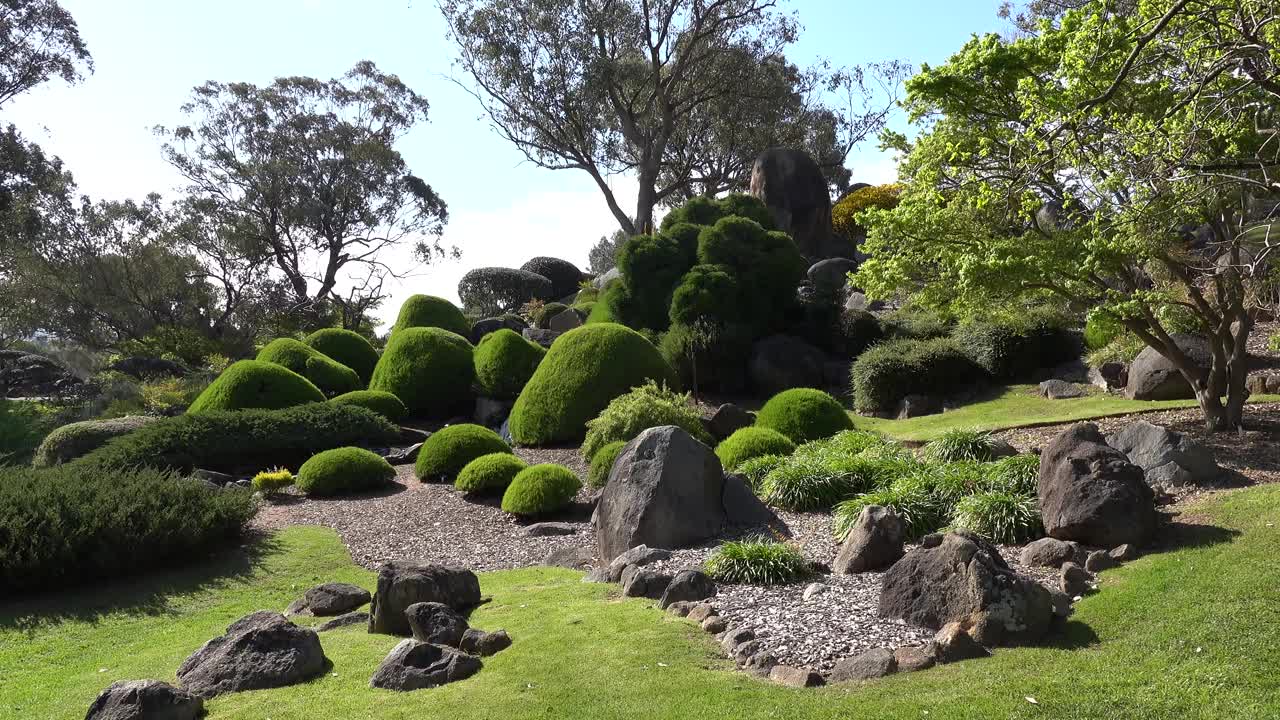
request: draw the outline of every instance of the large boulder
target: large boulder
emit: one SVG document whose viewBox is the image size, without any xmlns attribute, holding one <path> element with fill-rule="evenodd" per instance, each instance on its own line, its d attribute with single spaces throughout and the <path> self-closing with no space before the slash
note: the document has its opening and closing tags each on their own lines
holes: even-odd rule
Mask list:
<svg viewBox="0 0 1280 720">
<path fill-rule="evenodd" d="M 824 365 L 827 357 L 821 350 L 796 337 L 785 335 L 773 335 L 758 341 L 753 345 L 749 365 L 749 372 L 753 385 L 762 395 L 770 396 L 787 389 L 802 387 L 819 388 L 824 387 Z"/>
<path fill-rule="evenodd" d="M 472 676 L 482 668 L 481 660 L 477 657 L 446 646 L 407 639 L 400 642 L 388 655 L 375 672 L 370 681 L 371 687 L 400 691 L 408 691 L 436 687 Z"/>
<path fill-rule="evenodd" d="M 1153 492 L 1144 480 L 1143 469 L 1131 463 L 1123 453 L 1109 446 L 1094 423 L 1079 423 L 1068 428 L 1056 436 L 1042 452 L 1038 480 L 1039 506 L 1046 534 L 1061 540 L 1072 540 L 1090 546 L 1111 547 L 1126 543 L 1140 545 L 1150 539 L 1157 521 Z"/>
<path fill-rule="evenodd" d="M 303 598 L 307 608 L 314 616 L 335 616 L 342 615 L 355 610 L 370 601 L 371 597 L 369 592 L 363 588 L 347 583 L 326 583 L 307 590 Z"/>
<path fill-rule="evenodd" d="M 3 351 L 4 355 L 0 357 L 0 397 L 40 397 L 61 395 L 76 389 L 83 382 L 66 368 L 56 361 L 41 355 L 31 354 L 18 351 Z"/>
<path fill-rule="evenodd" d="M 1036 643 L 1047 631 L 1052 615 L 1052 602 L 1048 590 L 1031 578 L 1020 575 L 1011 570 L 994 545 L 968 532 L 961 531 L 926 537 L 921 545 L 893 565 L 883 576 L 879 605 L 879 615 L 903 619 L 912 624 L 938 630 L 952 621 L 964 623 L 976 640 L 985 645 L 1021 645 Z"/>
<path fill-rule="evenodd" d="M 469 625 L 464 617 L 450 606 L 436 602 L 421 602 L 410 605 L 405 612 L 414 639 L 419 641 L 455 647 L 459 646 L 465 633 L 469 629 Z"/>
<path fill-rule="evenodd" d="M 486 318 L 476 321 L 472 326 L 469 338 L 473 344 L 478 344 L 485 336 L 502 329 L 508 329 L 518 334 L 522 333 L 529 326 L 517 316 L 508 314 L 503 316 Z"/>
<path fill-rule="evenodd" d="M 1145 421 L 1138 421 L 1107 437 L 1106 443 L 1125 454 L 1130 461 L 1144 470 L 1148 484 L 1154 486 L 1174 487 L 1211 482 L 1217 479 L 1221 473 L 1212 450 L 1185 435 Z"/>
<path fill-rule="evenodd" d="M 858 265 L 856 261 L 840 257 L 822 260 L 810 266 L 807 272 L 807 277 L 815 292 L 825 296 L 837 296 L 845 288 L 848 278 L 848 274 L 857 270 Z"/>
<path fill-rule="evenodd" d="M 469 570 L 409 561 L 392 561 L 384 564 L 379 570 L 376 591 L 373 597 L 370 613 L 369 632 L 404 636 L 411 634 L 411 628 L 405 612 L 411 604 L 424 602 L 440 603 L 460 611 L 476 606 L 481 600 L 478 578 Z"/>
<path fill-rule="evenodd" d="M 702 541 L 717 534 L 726 523 L 722 500 L 724 477 L 720 462 L 713 451 L 675 425 L 647 429 L 624 447 L 614 464 L 596 510 L 596 526 L 599 558 L 615 558 L 626 550 L 641 545 L 657 548 L 679 548 Z"/>
<path fill-rule="evenodd" d="M 157 680 L 118 681 L 97 696 L 86 716 L 86 720 L 195 720 L 204 714 L 203 700 L 188 692 Z"/>
<path fill-rule="evenodd" d="M 764 151 L 753 163 L 749 193 L 760 199 L 768 207 L 778 229 L 791 235 L 802 254 L 814 261 L 830 257 L 853 255 L 853 246 L 835 236 L 831 227 L 831 202 L 827 181 L 816 161 L 802 150 L 776 147 Z"/>
<path fill-rule="evenodd" d="M 839 550 L 832 568 L 835 573 L 848 574 L 879 570 L 894 564 L 904 555 L 904 530 L 901 520 L 892 509 L 877 505 L 867 505 L 861 512 L 854 527 L 850 530 Z"/>
<path fill-rule="evenodd" d="M 274 688 L 301 683 L 323 673 L 328 663 L 316 631 L 295 624 L 277 612 L 258 611 L 244 617 L 229 626 L 225 634 L 212 639 L 185 660 L 177 670 L 177 677 L 183 689 L 200 697 L 207 698 L 229 692 Z"/>
<path fill-rule="evenodd" d="M 1173 363 L 1151 347 L 1143 349 L 1129 367 L 1127 379 L 1126 394 L 1130 399 L 1147 400 L 1193 399 L 1195 395 L 1191 386 L 1178 370 Z M 1207 340 L 1198 336 L 1175 333 L 1172 337 L 1177 345 L 1196 365 L 1203 375 L 1207 374 L 1212 360 L 1212 354 Z"/>
</svg>

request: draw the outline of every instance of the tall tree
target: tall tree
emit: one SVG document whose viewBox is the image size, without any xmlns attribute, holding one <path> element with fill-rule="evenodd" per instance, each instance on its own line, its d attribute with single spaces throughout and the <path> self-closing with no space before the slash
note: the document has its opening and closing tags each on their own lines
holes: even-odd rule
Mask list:
<svg viewBox="0 0 1280 720">
<path fill-rule="evenodd" d="M 0 0 L 0 106 L 22 93 L 52 78 L 60 78 L 71 85 L 82 78 L 82 69 L 92 70 L 92 60 L 72 16 L 54 0 Z"/>
<path fill-rule="evenodd" d="M 891 99 L 861 115 L 818 103 L 811 89 L 833 85 L 865 97 L 865 73 L 815 69 L 802 73 L 787 64 L 782 51 L 796 39 L 796 19 L 777 10 L 779 0 L 439 0 L 459 53 L 459 64 L 475 83 L 474 93 L 501 134 L 516 145 L 530 161 L 544 168 L 581 170 L 592 176 L 621 229 L 631 236 L 653 227 L 655 207 L 695 194 L 743 186 L 743 158 L 752 158 L 775 140 L 815 147 L 828 166 L 840 165 L 852 144 L 879 128 Z M 628 214 L 609 185 L 609 175 L 631 173 L 639 182 L 635 212 Z M 892 87 L 894 64 L 872 69 Z"/>
</svg>

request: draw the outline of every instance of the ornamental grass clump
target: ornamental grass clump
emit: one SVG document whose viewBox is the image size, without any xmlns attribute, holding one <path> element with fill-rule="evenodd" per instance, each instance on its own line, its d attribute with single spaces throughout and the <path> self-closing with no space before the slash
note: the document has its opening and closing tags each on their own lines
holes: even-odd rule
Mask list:
<svg viewBox="0 0 1280 720">
<path fill-rule="evenodd" d="M 642 385 L 612 400 L 598 416 L 586 423 L 587 431 L 581 451 L 584 458 L 590 460 L 601 447 L 616 441 L 628 442 L 649 428 L 671 425 L 682 428 L 696 439 L 709 446 L 715 442 L 703 425 L 700 413 L 689 394 L 675 392 L 649 379 Z"/>
<path fill-rule="evenodd" d="M 918 477 L 905 477 L 889 485 L 859 495 L 834 506 L 834 531 L 837 539 L 842 540 L 855 525 L 863 509 L 871 504 L 891 508 L 897 513 L 903 524 L 905 537 L 911 541 L 934 531 L 944 523 L 945 518 L 930 490 L 929 484 Z"/>
<path fill-rule="evenodd" d="M 855 495 L 892 482 L 897 478 L 915 472 L 920 464 L 896 445 L 887 445 L 878 440 L 872 442 L 851 433 L 845 436 L 805 444 L 764 476 L 760 483 L 762 498 L 771 505 L 798 512 L 825 510 Z"/>
<path fill-rule="evenodd" d="M 987 465 L 986 489 L 1026 496 L 1035 496 L 1038 491 L 1038 482 L 1040 463 L 1040 455 L 1033 453 L 1026 453 L 1005 458 Z"/>
<path fill-rule="evenodd" d="M 982 492 L 964 498 L 956 505 L 952 518 L 952 525 L 958 529 L 968 530 L 999 544 L 1021 544 L 1037 538 L 1044 534 L 1036 496 L 1003 492 Z"/>
<path fill-rule="evenodd" d="M 749 459 L 739 464 L 735 472 L 743 477 L 748 485 L 756 495 L 760 495 L 763 490 L 763 480 L 767 475 L 786 461 L 786 456 L 771 454 Z"/>
<path fill-rule="evenodd" d="M 955 428 L 947 430 L 925 447 L 924 454 L 928 459 L 940 462 L 971 461 L 987 462 L 995 457 L 995 445 L 990 433 L 973 429 Z"/>
<path fill-rule="evenodd" d="M 528 467 L 515 476 L 503 495 L 501 506 L 503 511 L 522 516 L 537 516 L 557 511 L 569 505 L 581 487 L 581 482 L 571 470 L 564 466 L 553 464 L 541 464 Z"/>
<path fill-rule="evenodd" d="M 757 537 L 744 540 L 723 543 L 705 562 L 705 568 L 708 574 L 717 581 L 728 583 L 768 585 L 784 584 L 794 582 L 806 576 L 810 571 L 809 565 L 797 547 L 791 544 L 764 537 Z"/>
<path fill-rule="evenodd" d="M 458 474 L 454 484 L 458 490 L 479 495 L 496 495 L 504 492 L 519 472 L 529 466 L 512 453 L 497 452 L 481 456 L 469 462 Z"/>
</svg>

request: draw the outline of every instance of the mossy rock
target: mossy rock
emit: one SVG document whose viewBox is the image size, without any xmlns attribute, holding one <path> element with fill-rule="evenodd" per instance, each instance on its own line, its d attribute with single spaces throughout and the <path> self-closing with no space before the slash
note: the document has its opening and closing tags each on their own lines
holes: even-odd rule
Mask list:
<svg viewBox="0 0 1280 720">
<path fill-rule="evenodd" d="M 390 483 L 395 474 L 394 468 L 382 457 L 368 450 L 355 447 L 343 447 L 322 452 L 313 456 L 299 468 L 295 481 L 295 486 L 309 496 L 326 496 L 377 489 Z"/>
<path fill-rule="evenodd" d="M 35 451 L 32 464 L 36 468 L 48 467 L 72 461 L 104 445 L 110 440 L 133 431 L 161 418 L 152 416 L 139 415 L 107 419 L 81 421 L 59 427 L 46 436 Z"/>
<path fill-rule="evenodd" d="M 546 354 L 546 350 L 538 344 L 531 342 L 512 330 L 504 328 L 484 336 L 475 348 L 474 357 L 475 379 L 481 394 L 488 397 L 505 400 L 515 399 L 527 383 Z"/>
<path fill-rule="evenodd" d="M 589 485 L 593 488 L 602 488 L 606 485 L 613 466 L 618 456 L 626 445 L 625 441 L 614 441 L 600 448 L 591 459 L 588 479 Z"/>
<path fill-rule="evenodd" d="M 516 401 L 510 419 L 510 429 L 513 439 L 519 444 L 538 445 L 579 440 L 585 435 L 585 423 L 600 414 L 612 400 L 651 379 L 675 389 L 679 386 L 675 374 L 659 352 L 644 336 L 622 325 L 611 323 L 600 323 L 576 328 L 558 337 Z"/>
<path fill-rule="evenodd" d="M 571 470 L 564 466 L 553 464 L 541 464 L 528 467 L 517 474 L 504 493 L 501 506 L 503 511 L 522 516 L 536 516 L 556 511 L 569 505 L 581 487 L 581 482 Z"/>
<path fill-rule="evenodd" d="M 398 424 L 407 416 L 408 411 L 403 402 L 395 395 L 389 392 L 376 390 L 360 390 L 339 395 L 329 401 L 333 403 L 353 405 L 369 409 L 384 417 L 391 422 Z"/>
<path fill-rule="evenodd" d="M 353 370 L 303 342 L 289 338 L 278 338 L 263 347 L 256 359 L 260 361 L 275 363 L 305 377 L 328 395 L 335 395 L 360 389 L 364 386 L 358 374 Z"/>
<path fill-rule="evenodd" d="M 465 337 L 470 335 L 471 326 L 460 309 L 449 301 L 439 297 L 426 295 L 413 295 L 405 301 L 400 310 L 392 333 L 392 337 L 401 330 L 412 328 L 440 328 Z"/>
<path fill-rule="evenodd" d="M 242 360 L 233 364 L 224 371 L 195 399 L 187 410 L 188 414 L 225 410 L 264 409 L 280 409 L 315 402 L 325 402 L 325 394 L 308 379 L 278 364 L 256 360 Z"/>
<path fill-rule="evenodd" d="M 493 453 L 512 453 L 510 446 L 492 430 L 476 424 L 460 424 L 444 428 L 432 434 L 424 443 L 415 462 L 415 476 L 426 482 L 453 481 L 463 468 L 476 458 Z"/>
<path fill-rule="evenodd" d="M 402 401 L 412 416 L 427 418 L 446 418 L 463 407 L 469 399 L 474 372 L 471 344 L 460 335 L 435 327 L 414 327 L 394 331 L 373 373 L 369 389 L 392 393 Z"/>
<path fill-rule="evenodd" d="M 829 437 L 843 431 L 853 429 L 854 425 L 848 413 L 834 397 L 822 391 L 809 388 L 796 388 L 776 394 L 757 413 L 757 426 L 776 430 L 798 444 Z"/>
<path fill-rule="evenodd" d="M 498 452 L 481 456 L 469 462 L 458 474 L 455 481 L 455 488 L 461 491 L 481 495 L 491 495 L 503 493 L 519 472 L 529 465 L 510 452 Z"/>
<path fill-rule="evenodd" d="M 763 427 L 754 426 L 739 429 L 716 446 L 715 452 L 726 472 L 733 472 L 740 465 L 748 460 L 769 455 L 786 456 L 794 452 L 796 445 L 792 440 L 778 431 Z"/>
<path fill-rule="evenodd" d="M 379 358 L 378 352 L 364 336 L 349 330 L 338 328 L 326 328 L 314 332 L 305 339 L 304 343 L 336 361 L 350 368 L 356 372 L 361 381 L 361 387 L 367 386 Z"/>
</svg>

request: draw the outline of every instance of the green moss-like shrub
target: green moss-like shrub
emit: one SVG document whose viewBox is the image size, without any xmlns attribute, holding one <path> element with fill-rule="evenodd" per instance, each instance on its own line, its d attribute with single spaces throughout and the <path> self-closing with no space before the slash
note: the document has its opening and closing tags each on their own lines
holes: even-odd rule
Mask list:
<svg viewBox="0 0 1280 720">
<path fill-rule="evenodd" d="M 698 226 L 711 225 L 726 215 L 724 209 L 715 199 L 697 195 L 680 206 L 673 209 L 665 215 L 660 226 L 661 232 L 666 233 L 677 225 L 682 223 Z"/>
<path fill-rule="evenodd" d="M 705 569 L 710 576 L 719 582 L 764 585 L 784 584 L 796 581 L 809 573 L 810 568 L 799 549 L 794 545 L 762 537 L 724 543 L 705 561 Z"/>
<path fill-rule="evenodd" d="M 639 333 L 618 324 L 602 323 L 575 328 L 557 339 L 517 399 L 510 417 L 510 431 L 515 442 L 527 445 L 542 445 L 583 438 L 587 421 L 600 414 L 613 399 L 650 380 L 678 387 L 674 374 L 657 349 Z"/>
<path fill-rule="evenodd" d="M 534 516 L 550 513 L 568 506 L 581 488 L 581 482 L 573 472 L 566 467 L 554 464 L 539 464 L 528 467 L 517 474 L 503 495 L 501 507 L 506 512 L 522 516 Z"/>
<path fill-rule="evenodd" d="M 278 468 L 271 470 L 261 471 L 252 478 L 251 485 L 254 491 L 270 496 L 285 488 L 293 485 L 295 481 L 293 473 L 287 469 Z"/>
<path fill-rule="evenodd" d="M 295 468 L 317 452 L 342 446 L 389 446 L 399 438 L 399 429 L 381 416 L 367 409 L 350 405 L 327 403 L 315 403 L 279 410 L 254 410 L 211 412 L 161 419 L 116 439 L 70 464 L 87 468 L 114 469 L 146 466 L 187 472 L 196 468 L 232 473 L 253 472 L 265 467 Z"/>
<path fill-rule="evenodd" d="M 775 230 L 775 225 L 773 215 L 763 201 L 752 195 L 745 193 L 731 193 L 717 201 L 722 211 L 725 216 L 739 216 L 753 220 L 767 230 Z"/>
<path fill-rule="evenodd" d="M 995 449 L 994 441 L 989 432 L 963 428 L 953 428 L 943 432 L 939 437 L 929 443 L 925 448 L 925 456 L 938 462 L 951 462 L 967 460 L 974 461 L 988 461 L 994 459 Z"/>
<path fill-rule="evenodd" d="M 526 339 L 521 335 L 509 329 L 503 328 L 483 337 L 475 349 L 473 360 L 476 383 L 482 395 L 493 398 L 507 400 L 516 398 L 532 376 L 546 354 L 546 349 Z"/>
<path fill-rule="evenodd" d="M 612 400 L 601 414 L 587 423 L 587 431 L 581 451 L 584 458 L 590 461 L 601 447 L 616 441 L 630 441 L 648 428 L 669 425 L 678 426 L 700 441 L 710 446 L 715 442 L 703 425 L 700 413 L 688 394 L 677 393 L 650 381 Z"/>
<path fill-rule="evenodd" d="M 339 363 L 355 371 L 360 379 L 362 387 L 367 386 L 379 358 L 377 351 L 365 337 L 353 331 L 340 328 L 325 328 L 308 335 L 304 343 Z"/>
<path fill-rule="evenodd" d="M 394 468 L 382 457 L 366 449 L 354 447 L 342 447 L 321 452 L 309 459 L 300 467 L 294 484 L 307 495 L 320 497 L 371 490 L 386 486 L 396 474 Z"/>
<path fill-rule="evenodd" d="M 311 403 L 325 402 L 324 393 L 306 378 L 280 365 L 257 360 L 243 360 L 233 364 L 217 377 L 195 400 L 187 410 L 188 415 L 207 412 L 252 409 L 278 409 Z"/>
<path fill-rule="evenodd" d="M 340 395 L 329 401 L 333 403 L 353 405 L 366 408 L 377 413 L 393 423 L 399 424 L 407 415 L 407 409 L 402 401 L 395 395 L 389 392 L 377 390 L 361 390 Z"/>
<path fill-rule="evenodd" d="M 942 396 L 952 394 L 958 389 L 985 382 L 989 376 L 948 337 L 929 340 L 901 339 L 883 342 L 872 347 L 857 358 L 851 369 L 850 380 L 855 409 L 861 412 L 893 412 L 904 397 L 912 394 Z"/>
<path fill-rule="evenodd" d="M 355 371 L 302 342 L 289 338 L 279 338 L 265 345 L 256 357 L 258 361 L 274 363 L 305 377 L 328 395 L 339 394 L 360 389 L 364 385 Z"/>
<path fill-rule="evenodd" d="M 613 323 L 619 322 L 618 308 L 625 304 L 627 295 L 626 287 L 617 281 L 602 291 L 599 299 L 592 305 L 584 324 Z"/>
<path fill-rule="evenodd" d="M 1043 533 L 1037 498 L 1033 495 L 1022 495 L 1000 492 L 987 492 L 972 495 L 960 500 L 955 507 L 952 522 L 954 527 L 973 532 L 996 543 L 1005 544 L 1022 544 L 1040 537 Z"/>
<path fill-rule="evenodd" d="M 456 334 L 463 337 L 468 337 L 470 333 L 470 324 L 460 309 L 447 300 L 439 297 L 419 294 L 410 297 L 402 305 L 393 328 L 392 337 L 401 330 L 412 328 L 439 328 Z"/>
<path fill-rule="evenodd" d="M 528 467 L 526 463 L 509 452 L 498 452 L 480 456 L 466 464 L 457 475 L 455 482 L 456 489 L 470 493 L 489 495 L 503 493 L 511 483 L 518 473 Z"/>
<path fill-rule="evenodd" d="M 552 318 L 568 309 L 568 306 L 560 302 L 551 302 L 540 305 L 534 311 L 531 318 L 535 327 L 541 329 L 549 329 Z"/>
<path fill-rule="evenodd" d="M 391 336 L 373 374 L 369 389 L 393 393 L 402 401 L 411 415 L 426 418 L 445 418 L 463 407 L 470 398 L 471 384 L 474 377 L 473 348 L 464 337 L 438 327 L 412 327 L 396 330 Z"/>
<path fill-rule="evenodd" d="M 668 317 L 672 324 L 690 325 L 701 319 L 712 319 L 718 323 L 732 322 L 737 319 L 737 307 L 740 290 L 736 279 L 728 267 L 713 265 L 696 265 L 683 276 L 673 293 Z"/>
<path fill-rule="evenodd" d="M 133 431 L 159 419 L 151 416 L 128 416 L 113 419 L 83 421 L 61 426 L 45 437 L 36 450 L 31 464 L 37 468 L 53 466 L 74 460 L 100 447 L 110 440 Z"/>
<path fill-rule="evenodd" d="M 796 445 L 790 438 L 772 429 L 755 426 L 738 429 L 715 447 L 715 452 L 726 472 L 733 472 L 744 462 L 753 458 L 769 455 L 779 455 L 786 456 L 795 451 Z"/>
<path fill-rule="evenodd" d="M 465 423 L 446 427 L 432 434 L 424 443 L 415 462 L 415 476 L 426 482 L 453 481 L 461 470 L 474 459 L 492 453 L 512 453 L 511 448 L 498 434 L 483 426 Z"/>
<path fill-rule="evenodd" d="M 23 467 L 0 468 L 0 585 L 9 594 L 89 584 L 172 565 L 189 563 L 231 543 L 254 516 L 257 506 L 248 490 L 216 488 L 155 469 L 91 470 L 68 464 L 46 469 Z"/>
<path fill-rule="evenodd" d="M 623 441 L 615 441 L 603 446 L 597 450 L 591 458 L 588 479 L 589 485 L 593 488 L 602 488 L 606 485 L 616 460 L 627 444 Z"/>
<path fill-rule="evenodd" d="M 778 431 L 798 444 L 834 435 L 839 432 L 853 429 L 852 420 L 837 400 L 825 392 L 810 388 L 796 388 L 779 393 L 766 402 L 757 415 L 757 425 Z"/>
<path fill-rule="evenodd" d="M 894 338 L 905 338 L 922 340 L 946 337 L 953 331 L 954 323 L 935 311 L 912 305 L 908 305 L 887 313 L 881 317 L 882 325 L 887 336 Z"/>
</svg>

